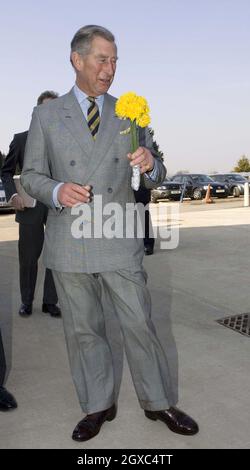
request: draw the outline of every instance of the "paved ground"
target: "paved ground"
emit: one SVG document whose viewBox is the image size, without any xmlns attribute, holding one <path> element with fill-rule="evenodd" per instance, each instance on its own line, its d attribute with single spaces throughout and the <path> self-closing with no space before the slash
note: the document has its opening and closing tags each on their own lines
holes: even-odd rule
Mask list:
<svg viewBox="0 0 250 470">
<path fill-rule="evenodd" d="M 27 319 L 21 318 L 16 314 L 19 304 L 17 261 L 17 229 L 13 215 L 0 215 L 0 261 L 1 285 L 0 289 L 1 307 L 0 318 L 6 331 L 10 330 L 12 314 L 13 320 L 13 348 L 12 367 L 7 383 L 8 388 L 15 394 L 19 405 L 18 409 L 10 413 L 1 413 L 0 448 L 74 448 L 78 449 L 113 448 L 159 448 L 164 449 L 195 448 L 250 448 L 249 391 L 250 387 L 249 366 L 250 338 L 219 325 L 215 320 L 236 313 L 250 312 L 249 269 L 250 209 L 242 207 L 243 200 L 227 202 L 216 201 L 212 206 L 201 203 L 184 203 L 172 219 L 169 204 L 166 220 L 157 220 L 156 206 L 168 206 L 165 202 L 152 206 L 153 223 L 162 226 L 168 224 L 180 228 L 179 246 L 173 250 L 160 250 L 158 240 L 154 256 L 145 257 L 145 266 L 149 274 L 149 285 L 153 302 L 153 316 L 162 344 L 169 356 L 176 395 L 179 389 L 179 406 L 194 417 L 200 424 L 200 433 L 193 437 L 185 437 L 173 434 L 163 423 L 150 421 L 145 418 L 138 404 L 126 363 L 120 392 L 118 416 L 112 423 L 105 423 L 100 434 L 92 440 L 81 445 L 71 441 L 71 431 L 82 416 L 70 376 L 61 321 L 41 313 L 41 293 L 43 270 L 41 265 L 33 316 Z M 118 353 L 119 333 L 115 329 L 112 346 Z M 10 348 L 7 348 L 10 363 Z"/>
</svg>

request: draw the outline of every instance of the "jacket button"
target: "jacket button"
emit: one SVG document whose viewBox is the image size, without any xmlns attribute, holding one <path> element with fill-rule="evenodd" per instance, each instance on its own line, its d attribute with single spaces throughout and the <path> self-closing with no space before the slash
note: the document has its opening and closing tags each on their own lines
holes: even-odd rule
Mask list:
<svg viewBox="0 0 250 470">
<path fill-rule="evenodd" d="M 112 193 L 113 191 L 113 190 L 110 186 L 108 189 L 108 193 Z"/>
<path fill-rule="evenodd" d="M 70 163 L 71 166 L 75 166 L 76 163 L 75 160 L 71 160 Z"/>
</svg>

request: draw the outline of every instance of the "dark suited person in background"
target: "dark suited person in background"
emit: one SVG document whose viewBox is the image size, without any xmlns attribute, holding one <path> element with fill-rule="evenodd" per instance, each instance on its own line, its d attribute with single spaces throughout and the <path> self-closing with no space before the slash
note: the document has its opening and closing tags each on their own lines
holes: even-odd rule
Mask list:
<svg viewBox="0 0 250 470">
<path fill-rule="evenodd" d="M 42 249 L 44 240 L 44 226 L 46 222 L 48 210 L 46 206 L 37 200 L 35 208 L 25 208 L 23 199 L 17 192 L 13 177 L 18 167 L 22 171 L 26 143 L 28 131 L 15 134 L 13 140 L 10 145 L 9 152 L 5 159 L 1 172 L 1 176 L 6 194 L 7 200 L 11 201 L 12 205 L 16 210 L 16 220 L 19 224 L 19 241 L 18 245 L 19 255 L 19 265 L 20 269 L 19 273 L 20 279 L 21 305 L 19 310 L 19 314 L 24 317 L 31 315 L 37 276 L 38 262 Z M 60 310 L 57 305 L 58 299 L 51 270 L 46 269 L 44 284 L 42 312 L 49 314 L 54 317 L 61 316 Z M 58 97 L 58 94 L 52 91 L 45 91 L 38 97 L 37 104 L 40 105 Z"/>
<path fill-rule="evenodd" d="M 3 386 L 6 375 L 6 362 L 4 349 L 3 340 L 2 342 L 1 327 L 0 329 L 0 411 L 8 411 L 17 408 L 17 403 L 15 399 L 11 393 Z"/>
<path fill-rule="evenodd" d="M 144 235 L 144 255 L 152 255 L 154 252 L 154 246 L 155 242 L 151 218 L 149 210 L 145 210 Z M 150 203 L 151 199 L 151 190 L 147 188 L 143 185 L 143 179 L 138 191 L 134 191 L 134 195 L 135 197 L 136 203 L 142 203 L 145 207 Z M 154 151 L 158 153 L 163 163 L 163 153 L 160 149 L 158 144 L 154 138 L 154 130 L 151 128 L 149 128 L 149 132 L 152 139 L 152 143 Z M 145 146 L 145 134 L 143 128 L 139 128 L 139 140 L 141 146 Z"/>
<path fill-rule="evenodd" d="M 147 255 L 152 255 L 154 251 L 154 246 L 155 240 L 153 236 L 151 218 L 149 210 L 145 210 L 145 222 L 144 231 L 145 229 L 144 236 L 144 254 Z M 134 192 L 135 199 L 137 203 L 142 203 L 145 207 L 149 204 L 151 197 L 151 190 L 146 188 L 142 186 L 140 186 L 139 190 Z"/>
</svg>

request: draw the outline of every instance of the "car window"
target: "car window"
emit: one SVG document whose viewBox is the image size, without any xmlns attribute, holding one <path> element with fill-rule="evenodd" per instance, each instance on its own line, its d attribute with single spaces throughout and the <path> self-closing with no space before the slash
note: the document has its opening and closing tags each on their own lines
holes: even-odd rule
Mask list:
<svg viewBox="0 0 250 470">
<path fill-rule="evenodd" d="M 228 178 L 232 180 L 241 182 L 245 182 L 245 180 L 242 176 L 238 175 L 227 175 Z"/>
<path fill-rule="evenodd" d="M 171 179 L 176 182 L 181 182 L 183 177 L 178 175 L 179 176 L 175 176 Z"/>
<path fill-rule="evenodd" d="M 192 177 L 193 181 L 198 182 L 206 183 L 210 183 L 214 181 L 214 180 L 207 175 L 193 175 Z"/>
</svg>

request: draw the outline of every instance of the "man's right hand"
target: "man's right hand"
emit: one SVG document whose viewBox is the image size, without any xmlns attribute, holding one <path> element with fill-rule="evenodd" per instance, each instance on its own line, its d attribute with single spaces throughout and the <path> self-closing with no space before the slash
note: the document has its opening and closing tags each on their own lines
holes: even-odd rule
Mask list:
<svg viewBox="0 0 250 470">
<path fill-rule="evenodd" d="M 25 207 L 24 202 L 22 197 L 17 194 L 16 195 L 15 194 L 11 200 L 11 204 L 14 208 L 16 210 L 23 211 Z"/>
<path fill-rule="evenodd" d="M 68 207 L 72 207 L 77 204 L 82 203 L 86 203 L 90 202 L 90 195 L 91 187 L 87 185 L 88 186 L 80 186 L 79 184 L 73 183 L 65 183 L 59 187 L 57 198 L 59 203 L 63 206 Z"/>
</svg>

